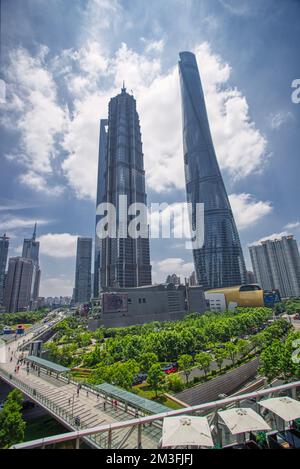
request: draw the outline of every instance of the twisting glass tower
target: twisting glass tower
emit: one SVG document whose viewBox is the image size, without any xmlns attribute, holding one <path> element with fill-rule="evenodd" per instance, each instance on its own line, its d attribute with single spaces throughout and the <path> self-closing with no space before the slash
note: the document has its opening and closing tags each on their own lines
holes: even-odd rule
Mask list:
<svg viewBox="0 0 300 469">
<path fill-rule="evenodd" d="M 231 286 L 245 283 L 246 277 L 246 270 L 238 233 L 221 173 L 218 164 L 210 131 L 203 92 L 195 55 L 190 52 L 181 52 L 179 62 L 183 123 L 183 140 L 184 160 L 187 200 L 193 204 L 192 221 L 193 226 L 195 222 L 195 203 L 204 203 L 204 243 L 202 248 L 192 250 L 198 282 L 206 288 L 213 288 Z"/>
<path fill-rule="evenodd" d="M 123 84 L 122 92 L 110 100 L 108 120 L 101 120 L 100 131 L 97 200 L 97 206 L 102 203 L 109 202 L 116 208 L 117 219 L 116 223 L 117 233 L 116 237 L 108 237 L 104 239 L 99 239 L 96 233 L 95 248 L 94 296 L 98 296 L 103 287 L 133 287 L 151 284 L 151 270 L 149 248 L 149 237 L 139 237 L 135 239 L 129 236 L 120 236 L 120 229 L 125 231 L 133 217 L 129 213 L 126 227 L 121 226 L 120 216 L 122 211 L 128 211 L 128 207 L 134 203 L 141 203 L 146 205 L 145 176 L 139 118 L 136 108 L 136 102 L 133 96 L 128 94 Z M 120 206 L 120 196 L 127 196 L 127 207 Z M 96 215 L 96 226 L 102 216 Z"/>
</svg>

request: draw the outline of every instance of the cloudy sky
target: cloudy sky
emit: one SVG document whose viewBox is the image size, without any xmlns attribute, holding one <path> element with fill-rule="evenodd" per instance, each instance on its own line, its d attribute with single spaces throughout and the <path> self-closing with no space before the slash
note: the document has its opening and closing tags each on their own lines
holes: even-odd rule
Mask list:
<svg viewBox="0 0 300 469">
<path fill-rule="evenodd" d="M 300 240 L 299 180 L 300 106 L 291 102 L 292 81 L 299 77 L 300 1 L 294 0 L 76 0 L 2 0 L 1 51 L 1 78 L 6 82 L 6 101 L 1 103 L 0 229 L 11 237 L 10 256 L 19 255 L 23 237 L 31 234 L 34 222 L 38 221 L 38 235 L 41 245 L 42 295 L 71 295 L 73 286 L 76 242 L 77 235 L 93 236 L 99 129 L 99 120 L 106 117 L 109 98 L 118 93 L 124 79 L 128 90 L 136 96 L 141 125 L 148 197 L 148 202 L 164 202 L 178 204 L 185 200 L 182 148 L 180 99 L 177 64 L 179 51 L 190 50 L 196 53 L 204 89 L 214 143 L 240 233 L 247 265 L 251 268 L 247 245 L 261 239 L 281 233 L 292 233 Z M 183 278 L 193 270 L 191 252 L 185 249 L 183 240 L 151 240 L 151 254 L 154 281 L 163 281 L 167 274 L 175 272 Z"/>
</svg>

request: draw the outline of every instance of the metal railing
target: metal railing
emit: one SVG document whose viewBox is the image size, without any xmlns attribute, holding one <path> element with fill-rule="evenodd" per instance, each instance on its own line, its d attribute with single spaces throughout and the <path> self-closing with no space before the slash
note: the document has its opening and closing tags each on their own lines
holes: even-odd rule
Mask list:
<svg viewBox="0 0 300 469">
<path fill-rule="evenodd" d="M 240 406 L 243 401 L 255 400 L 257 408 L 259 400 L 266 396 L 291 393 L 294 398 L 297 398 L 297 391 L 300 386 L 300 381 L 290 383 L 232 397 L 212 402 L 197 405 L 149 416 L 97 426 L 90 428 L 82 428 L 76 431 L 71 432 L 14 445 L 11 449 L 16 449 L 46 447 L 46 446 L 76 440 L 76 448 L 79 448 L 81 439 L 87 440 L 94 443 L 95 447 L 106 448 L 119 448 L 118 444 L 122 444 L 131 436 L 133 431 L 137 430 L 137 435 L 136 444 L 131 444 L 131 448 L 141 448 L 143 440 L 148 434 L 151 434 L 151 427 L 154 422 L 161 421 L 166 417 L 190 414 L 199 415 L 216 414 L 219 409 L 223 409 L 235 403 Z M 113 442 L 113 433 L 122 430 L 127 430 L 127 434 L 122 433 L 117 442 Z M 153 440 L 158 442 L 159 435 Z"/>
</svg>

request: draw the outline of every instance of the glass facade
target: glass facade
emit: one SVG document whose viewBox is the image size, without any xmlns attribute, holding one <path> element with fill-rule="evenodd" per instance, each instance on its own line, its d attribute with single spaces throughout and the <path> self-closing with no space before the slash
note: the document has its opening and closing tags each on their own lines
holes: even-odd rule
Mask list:
<svg viewBox="0 0 300 469">
<path fill-rule="evenodd" d="M 195 229 L 196 203 L 204 203 L 204 244 L 202 248 L 193 250 L 194 262 L 198 283 L 206 288 L 213 288 L 237 285 L 246 282 L 246 270 L 238 233 L 221 173 L 218 164 L 210 131 L 202 87 L 195 55 L 190 52 L 180 52 L 179 68 L 181 92 L 183 125 L 183 146 L 187 201 L 193 204 L 192 221 L 192 228 Z"/>
<path fill-rule="evenodd" d="M 9 243 L 9 239 L 4 233 L 4 235 L 0 237 L 0 305 L 2 305 L 3 304 L 4 296 L 5 274 L 7 262 L 8 254 Z"/>
<path fill-rule="evenodd" d="M 137 239 L 119 236 L 120 218 L 119 196 L 127 195 L 127 212 L 130 205 L 134 203 L 147 203 L 145 188 L 145 177 L 140 126 L 135 100 L 123 87 L 120 94 L 110 100 L 108 120 L 101 120 L 100 129 L 100 138 L 98 172 L 97 206 L 101 203 L 109 202 L 116 208 L 117 218 L 116 222 L 117 234 L 116 238 L 110 237 L 100 240 L 96 233 L 95 247 L 94 297 L 98 296 L 103 287 L 134 287 L 151 284 L 151 271 L 149 245 L 149 238 L 138 237 Z M 128 215 L 127 228 L 131 220 L 136 217 Z M 96 226 L 102 217 L 96 214 Z"/>
<path fill-rule="evenodd" d="M 75 303 L 86 303 L 90 301 L 91 295 L 91 271 L 92 249 L 92 238 L 79 237 L 77 240 L 76 268 L 75 274 L 75 278 L 74 299 Z"/>
</svg>

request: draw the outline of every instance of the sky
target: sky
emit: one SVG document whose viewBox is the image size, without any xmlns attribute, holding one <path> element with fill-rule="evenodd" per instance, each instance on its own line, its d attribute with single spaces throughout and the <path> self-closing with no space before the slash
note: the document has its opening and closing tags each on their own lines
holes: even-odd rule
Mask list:
<svg viewBox="0 0 300 469">
<path fill-rule="evenodd" d="M 1 98 L 0 109 L 1 130 L 0 143 L 0 232 L 10 236 L 10 256 L 20 255 L 23 239 L 31 234 L 37 220 L 42 274 L 40 295 L 44 296 L 71 295 L 73 287 L 77 236 L 95 236 L 95 202 L 100 118 L 106 118 L 109 99 L 119 93 L 124 79 L 128 91 L 136 97 L 142 135 L 148 202 L 166 202 L 175 206 L 185 201 L 179 79 L 177 65 L 179 51 L 192 50 L 196 55 L 204 91 L 212 135 L 217 155 L 239 231 L 247 267 L 251 269 L 248 245 L 267 237 L 290 233 L 300 240 L 300 157 L 300 105 L 292 102 L 292 81 L 300 78 L 299 56 L 300 18 L 300 1 L 293 0 L 85 0 L 1 0 L 1 79 L 5 81 L 6 96 Z M 183 278 L 194 270 L 191 253 L 181 239 L 158 239 L 150 241 L 150 248 L 154 282 L 164 281 L 167 275 L 175 273 Z"/>
</svg>

